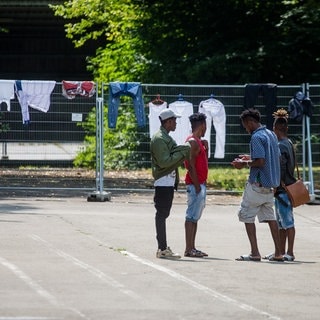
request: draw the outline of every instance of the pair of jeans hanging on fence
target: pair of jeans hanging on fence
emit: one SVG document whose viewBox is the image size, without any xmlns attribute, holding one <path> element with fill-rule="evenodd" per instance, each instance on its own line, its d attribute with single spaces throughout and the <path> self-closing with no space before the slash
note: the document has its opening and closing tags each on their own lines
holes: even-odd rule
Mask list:
<svg viewBox="0 0 320 320">
<path fill-rule="evenodd" d="M 142 89 L 140 83 L 132 82 L 110 82 L 109 85 L 109 93 L 108 116 L 108 124 L 109 128 L 115 128 L 116 126 L 118 114 L 118 110 L 120 102 L 120 96 L 130 96 L 133 100 L 134 108 L 138 126 L 140 127 L 144 126 L 146 121 L 145 116 L 144 105 L 142 97 Z"/>
</svg>

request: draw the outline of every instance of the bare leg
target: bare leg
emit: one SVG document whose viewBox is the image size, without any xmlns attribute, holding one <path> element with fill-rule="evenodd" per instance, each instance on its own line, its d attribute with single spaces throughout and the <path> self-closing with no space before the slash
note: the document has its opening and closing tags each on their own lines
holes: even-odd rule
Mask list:
<svg viewBox="0 0 320 320">
<path fill-rule="evenodd" d="M 279 233 L 280 241 L 279 245 L 280 247 L 280 252 L 282 255 L 286 253 L 286 244 L 287 234 L 287 230 L 283 229 L 279 229 Z"/>
<path fill-rule="evenodd" d="M 196 235 L 197 231 L 197 223 L 193 223 L 193 237 L 192 241 L 193 249 L 196 249 L 195 242 Z"/>
<path fill-rule="evenodd" d="M 280 252 L 280 246 L 279 231 L 277 223 L 275 220 L 270 220 L 272 221 L 268 221 L 269 226 L 272 236 L 274 242 L 275 250 L 275 259 L 283 255 Z"/>
<path fill-rule="evenodd" d="M 294 256 L 293 247 L 294 247 L 295 231 L 295 227 L 293 227 L 286 230 L 287 231 L 288 241 L 288 247 L 287 254 L 291 256 Z"/>
<path fill-rule="evenodd" d="M 185 252 L 189 252 L 193 249 L 193 245 L 194 241 L 193 240 L 194 228 L 193 223 L 189 221 L 185 221 L 185 235 L 186 247 Z"/>
<path fill-rule="evenodd" d="M 260 257 L 260 254 L 257 243 L 256 230 L 256 228 L 255 223 L 245 223 L 246 230 L 249 240 L 251 248 L 251 255 L 254 257 Z"/>
</svg>

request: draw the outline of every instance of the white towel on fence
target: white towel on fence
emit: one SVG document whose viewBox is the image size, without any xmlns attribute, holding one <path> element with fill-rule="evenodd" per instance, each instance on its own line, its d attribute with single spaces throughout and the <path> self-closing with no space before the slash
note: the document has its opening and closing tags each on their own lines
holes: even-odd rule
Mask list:
<svg viewBox="0 0 320 320">
<path fill-rule="evenodd" d="M 22 112 L 23 123 L 30 121 L 30 119 L 28 107 L 44 112 L 48 112 L 50 105 L 50 97 L 57 81 L 43 81 L 21 80 L 21 88 L 16 87 L 16 91 L 21 108 Z"/>
<path fill-rule="evenodd" d="M 13 80 L 0 80 L 0 103 L 4 102 L 7 106 L 7 111 L 10 111 L 10 100 L 13 99 L 14 99 L 14 85 L 15 81 Z"/>
</svg>

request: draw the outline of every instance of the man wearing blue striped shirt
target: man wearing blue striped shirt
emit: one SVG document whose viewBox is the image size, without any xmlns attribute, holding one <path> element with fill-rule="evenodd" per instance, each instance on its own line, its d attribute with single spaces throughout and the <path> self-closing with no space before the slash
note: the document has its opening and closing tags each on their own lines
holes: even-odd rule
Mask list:
<svg viewBox="0 0 320 320">
<path fill-rule="evenodd" d="M 240 223 L 244 221 L 251 248 L 251 252 L 247 255 L 242 255 L 235 260 L 244 261 L 261 261 L 261 255 L 258 248 L 256 233 L 255 218 L 257 217 L 260 223 L 264 222 L 268 223 L 273 240 L 275 249 L 274 254 L 269 258 L 275 261 L 283 261 L 283 257 L 280 252 L 279 247 L 279 233 L 273 206 L 274 206 L 274 189 L 280 184 L 280 152 L 276 135 L 271 131 L 261 124 L 261 117 L 260 112 L 256 109 L 253 108 L 243 111 L 240 117 L 243 126 L 251 136 L 250 145 L 250 155 L 241 155 L 232 161 L 232 165 L 237 169 L 249 167 L 250 171 L 244 192 L 238 214 Z"/>
</svg>

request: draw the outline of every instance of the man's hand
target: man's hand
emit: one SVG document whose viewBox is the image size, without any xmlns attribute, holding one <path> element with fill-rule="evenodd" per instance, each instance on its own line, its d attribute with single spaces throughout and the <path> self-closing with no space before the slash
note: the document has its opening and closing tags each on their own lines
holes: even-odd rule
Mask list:
<svg viewBox="0 0 320 320">
<path fill-rule="evenodd" d="M 242 169 L 248 165 L 248 160 L 244 160 L 241 158 L 235 158 L 231 163 L 231 165 L 237 169 Z"/>
<path fill-rule="evenodd" d="M 251 156 L 247 154 L 240 154 L 239 157 L 241 160 L 245 160 L 246 161 L 251 160 Z"/>
<path fill-rule="evenodd" d="M 208 142 L 207 140 L 201 140 L 201 142 L 205 150 L 208 150 L 209 147 Z"/>
</svg>

